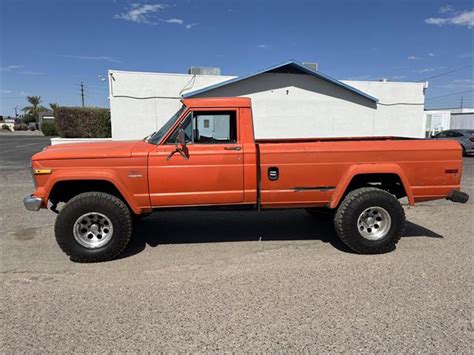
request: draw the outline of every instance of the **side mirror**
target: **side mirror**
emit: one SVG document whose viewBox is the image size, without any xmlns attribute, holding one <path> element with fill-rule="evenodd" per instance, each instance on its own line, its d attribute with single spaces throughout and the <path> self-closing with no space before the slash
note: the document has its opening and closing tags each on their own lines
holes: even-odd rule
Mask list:
<svg viewBox="0 0 474 355">
<path fill-rule="evenodd" d="M 176 140 L 176 147 L 181 146 L 181 149 L 185 149 L 186 147 L 186 136 L 184 130 L 181 128 L 180 128 L 177 135 Z"/>
<path fill-rule="evenodd" d="M 181 129 L 179 129 L 176 137 L 175 145 L 175 150 L 170 153 L 167 158 L 167 160 L 170 160 L 173 156 L 174 154 L 178 153 L 186 160 L 190 159 L 189 158 L 189 153 L 186 144 L 186 136 L 184 131 L 181 127 Z"/>
</svg>

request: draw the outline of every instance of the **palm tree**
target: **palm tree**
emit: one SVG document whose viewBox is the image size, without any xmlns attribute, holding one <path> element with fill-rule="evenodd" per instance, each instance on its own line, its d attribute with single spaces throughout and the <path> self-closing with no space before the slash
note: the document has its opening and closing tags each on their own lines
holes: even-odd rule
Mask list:
<svg viewBox="0 0 474 355">
<path fill-rule="evenodd" d="M 49 106 L 53 112 L 53 113 L 56 118 L 56 113 L 60 106 L 58 103 L 50 103 Z"/>
<path fill-rule="evenodd" d="M 37 119 L 38 119 L 38 113 L 41 111 L 46 110 L 46 108 L 40 105 L 42 101 L 40 96 L 27 96 L 26 98 L 30 105 L 23 108 L 22 111 L 23 111 L 33 116 Z"/>
</svg>

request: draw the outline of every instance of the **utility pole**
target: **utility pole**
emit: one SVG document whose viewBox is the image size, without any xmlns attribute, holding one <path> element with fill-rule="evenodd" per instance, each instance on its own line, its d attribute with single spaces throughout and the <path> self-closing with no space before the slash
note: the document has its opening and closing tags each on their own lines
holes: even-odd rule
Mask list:
<svg viewBox="0 0 474 355">
<path fill-rule="evenodd" d="M 86 106 L 84 104 L 84 85 L 82 81 L 81 82 L 80 87 L 81 97 L 82 103 L 82 107 Z"/>
<path fill-rule="evenodd" d="M 460 107 L 462 110 L 463 108 L 463 96 L 461 96 Z"/>
</svg>

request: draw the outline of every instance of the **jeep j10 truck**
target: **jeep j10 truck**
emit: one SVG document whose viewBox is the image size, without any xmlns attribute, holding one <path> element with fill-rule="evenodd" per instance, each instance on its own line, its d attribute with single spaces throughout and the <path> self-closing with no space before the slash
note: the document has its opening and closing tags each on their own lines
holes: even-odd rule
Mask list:
<svg viewBox="0 0 474 355">
<path fill-rule="evenodd" d="M 356 253 L 383 253 L 394 249 L 404 229 L 405 215 L 399 199 L 406 197 L 410 205 L 423 201 L 447 198 L 456 202 L 465 202 L 469 197 L 460 191 L 462 167 L 461 146 L 455 141 L 420 140 L 388 137 L 254 140 L 251 101 L 247 98 L 182 99 L 182 106 L 160 130 L 139 141 L 120 141 L 57 145 L 49 147 L 33 156 L 31 164 L 36 190 L 23 200 L 27 210 L 36 211 L 49 205 L 58 214 L 55 224 L 55 234 L 59 246 L 73 261 L 90 262 L 110 260 L 121 253 L 131 238 L 133 221 L 152 212 L 172 208 L 212 208 L 269 210 L 275 209 L 302 208 L 313 214 L 322 209 L 333 211 L 335 229 L 339 238 Z M 58 203 L 64 203 L 58 212 Z"/>
</svg>

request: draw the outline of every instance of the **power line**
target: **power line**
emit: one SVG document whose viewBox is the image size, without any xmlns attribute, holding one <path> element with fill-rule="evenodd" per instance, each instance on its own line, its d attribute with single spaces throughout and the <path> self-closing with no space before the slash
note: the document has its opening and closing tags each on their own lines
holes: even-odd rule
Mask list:
<svg viewBox="0 0 474 355">
<path fill-rule="evenodd" d="M 456 96 L 458 97 L 449 97 L 441 98 L 436 100 L 432 100 L 438 103 L 439 102 L 449 101 L 453 101 L 460 100 L 461 96 Z M 474 97 L 469 97 L 463 96 L 463 100 L 466 101 L 470 100 L 474 100 Z"/>
<path fill-rule="evenodd" d="M 441 96 L 439 96 L 427 99 L 424 101 L 430 101 L 440 99 L 446 97 L 453 96 L 457 95 L 474 91 L 474 89 L 470 89 L 472 90 L 468 90 L 460 92 L 449 94 Z"/>
<path fill-rule="evenodd" d="M 425 110 L 437 109 L 449 107 L 454 108 L 464 108 L 467 104 L 467 106 L 471 106 L 474 102 L 474 98 L 466 98 L 462 96 L 461 97 L 447 98 L 439 99 L 441 100 L 431 103 L 429 103 L 429 107 L 426 107 Z"/>
<path fill-rule="evenodd" d="M 466 69 L 473 66 L 473 64 L 472 64 L 452 70 L 447 72 L 443 73 L 430 77 L 417 81 L 418 82 L 422 82 L 439 77 L 453 73 L 459 71 Z"/>
</svg>

